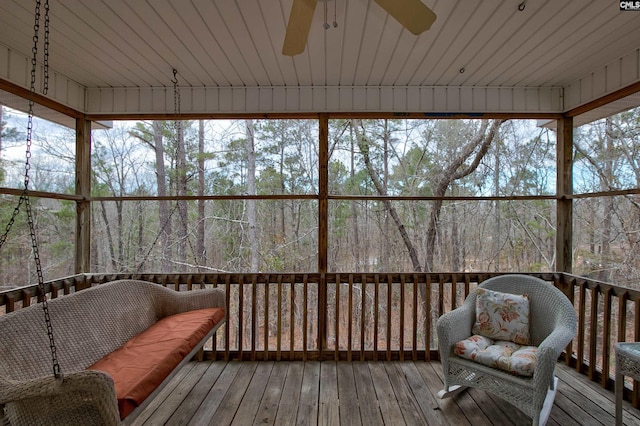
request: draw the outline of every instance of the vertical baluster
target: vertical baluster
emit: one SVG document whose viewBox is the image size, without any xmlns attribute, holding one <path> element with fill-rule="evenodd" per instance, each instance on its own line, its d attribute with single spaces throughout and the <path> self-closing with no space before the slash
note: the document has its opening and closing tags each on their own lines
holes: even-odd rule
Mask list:
<svg viewBox="0 0 640 426">
<path fill-rule="evenodd" d="M 581 374 L 584 370 L 583 366 L 584 362 L 586 323 L 586 286 L 583 282 L 579 284 L 579 296 L 580 300 L 579 304 L 578 319 L 577 359 L 576 371 Z"/>
<path fill-rule="evenodd" d="M 15 310 L 15 299 L 13 296 L 7 295 L 5 297 L 5 312 L 7 313 L 14 312 Z"/>
<path fill-rule="evenodd" d="M 243 357 L 244 323 L 245 319 L 244 296 L 244 276 L 240 273 L 238 283 L 238 334 L 238 359 L 242 361 Z"/>
<path fill-rule="evenodd" d="M 588 375 L 591 380 L 595 381 L 597 370 L 597 322 L 598 314 L 599 286 L 597 285 L 591 289 L 591 307 L 590 330 L 589 342 L 590 346 L 589 355 L 589 368 Z"/>
<path fill-rule="evenodd" d="M 404 274 L 400 274 L 400 309 L 399 332 L 399 341 L 400 361 L 404 361 L 404 340 L 405 318 L 405 278 Z"/>
<path fill-rule="evenodd" d="M 640 341 L 640 298 L 635 298 L 634 301 L 635 308 L 634 311 L 634 341 Z M 635 408 L 640 408 L 640 381 L 634 380 L 633 383 L 633 389 L 631 397 L 631 402 Z"/>
<path fill-rule="evenodd" d="M 611 334 L 611 310 L 612 298 L 611 296 L 612 290 L 609 286 L 606 290 L 604 294 L 603 329 L 602 338 L 602 364 L 601 386 L 606 389 L 608 384 L 610 373 Z"/>
<path fill-rule="evenodd" d="M 339 360 L 339 349 L 340 335 L 339 331 L 340 323 L 340 283 L 341 279 L 340 274 L 335 274 L 335 285 L 335 325 L 334 329 L 335 331 L 335 335 L 334 360 L 337 361 Z"/>
<path fill-rule="evenodd" d="M 303 313 L 302 317 L 303 321 L 302 332 L 303 336 L 303 361 L 307 361 L 308 331 L 308 275 L 303 273 Z"/>
<path fill-rule="evenodd" d="M 425 287 L 425 293 L 426 297 L 425 304 L 425 358 L 427 360 L 431 360 L 431 349 L 430 345 L 431 341 L 431 308 L 432 300 L 431 302 L 432 291 L 431 274 L 426 272 Z"/>
<path fill-rule="evenodd" d="M 379 309 L 379 284 L 380 286 L 379 274 L 375 274 L 374 277 L 374 326 L 373 359 L 374 361 L 378 361 L 378 335 L 379 315 L 378 317 Z"/>
<path fill-rule="evenodd" d="M 277 279 L 277 294 L 278 292 L 277 300 L 277 335 L 276 360 L 279 361 L 281 360 L 282 348 L 282 335 L 283 331 L 282 326 L 282 315 L 283 293 L 283 278 L 281 274 L 278 274 Z"/>
<path fill-rule="evenodd" d="M 24 308 L 30 306 L 31 302 L 31 295 L 28 291 L 24 290 L 22 292 L 22 307 Z"/>
<path fill-rule="evenodd" d="M 225 293 L 227 313 L 227 319 L 225 327 L 225 334 L 224 332 L 225 340 L 225 350 L 224 359 L 227 363 L 230 359 L 230 348 L 231 344 L 230 339 L 231 322 L 232 314 L 236 314 L 231 312 L 231 292 L 230 275 L 226 275 L 225 280 Z"/>
<path fill-rule="evenodd" d="M 458 288 L 457 275 L 452 273 L 451 278 L 451 310 L 453 310 L 457 308 L 457 300 Z"/>
<path fill-rule="evenodd" d="M 259 334 L 257 330 L 257 323 L 258 325 L 257 316 L 257 274 L 252 274 L 251 285 L 251 295 L 252 293 L 251 309 L 251 360 L 256 362 L 256 357 L 257 341 L 259 338 Z"/>
<path fill-rule="evenodd" d="M 218 346 L 217 341 L 219 337 L 223 333 L 215 333 L 212 338 L 212 358 L 214 361 L 218 359 Z M 206 288 L 207 280 L 212 283 L 213 288 L 217 288 L 217 273 L 210 279 L 207 275 L 203 274 L 202 281 L 202 289 Z M 226 302 L 225 307 L 225 314 L 228 316 L 229 305 Z M 224 327 L 228 329 L 228 318 L 227 321 L 227 326 Z M 226 299 L 226 293 L 225 296 Z"/>
<path fill-rule="evenodd" d="M 267 361 L 269 358 L 269 340 L 270 318 L 269 312 L 270 310 L 270 302 L 269 298 L 270 286 L 270 275 L 266 274 L 264 277 L 264 349 L 263 360 Z"/>
<path fill-rule="evenodd" d="M 438 276 L 438 285 L 439 289 L 438 294 L 438 317 L 442 316 L 445 312 L 444 290 L 444 284 L 441 273 Z"/>
<path fill-rule="evenodd" d="M 417 339 L 418 323 L 418 293 L 419 289 L 418 276 L 414 273 L 412 277 L 413 279 L 413 284 L 412 288 L 413 294 L 412 324 L 412 360 L 417 362 L 417 349 L 418 343 Z"/>
<path fill-rule="evenodd" d="M 627 311 L 627 302 L 629 298 L 629 294 L 628 291 L 624 291 L 618 298 L 618 311 L 617 342 L 626 342 L 626 333 Z"/>
<path fill-rule="evenodd" d="M 352 360 L 352 347 L 353 339 L 352 341 L 353 333 L 353 329 L 352 331 L 353 323 L 352 319 L 353 315 L 353 274 L 348 274 L 348 314 L 347 321 L 348 325 L 347 340 L 347 359 L 350 363 Z"/>
<path fill-rule="evenodd" d="M 295 338 L 295 286 L 296 282 L 294 274 L 291 274 L 290 279 L 290 326 L 290 340 L 289 345 L 290 351 L 289 358 L 292 362 L 294 360 L 294 356 L 295 346 L 294 348 Z"/>
<path fill-rule="evenodd" d="M 393 309 L 392 302 L 392 274 L 387 274 L 387 307 L 386 330 L 386 341 L 387 345 L 386 352 L 386 357 L 387 361 L 391 361 L 392 329 L 392 313 Z"/>
<path fill-rule="evenodd" d="M 361 304 L 360 339 L 361 340 L 360 347 L 360 360 L 363 361 L 365 360 L 365 350 L 366 342 L 365 338 L 366 332 L 366 295 L 367 281 L 366 274 L 363 273 L 361 276 Z"/>
</svg>

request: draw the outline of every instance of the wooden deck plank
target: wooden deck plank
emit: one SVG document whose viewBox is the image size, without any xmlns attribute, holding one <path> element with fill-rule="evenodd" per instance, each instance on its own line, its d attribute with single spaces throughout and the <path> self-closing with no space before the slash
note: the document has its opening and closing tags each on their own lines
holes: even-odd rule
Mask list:
<svg viewBox="0 0 640 426">
<path fill-rule="evenodd" d="M 393 388 L 400 409 L 407 425 L 422 425 L 426 424 L 426 420 L 422 414 L 421 410 L 410 389 L 403 374 L 399 374 L 401 370 L 398 369 L 397 362 L 382 362 L 384 366 Z"/>
<path fill-rule="evenodd" d="M 435 396 L 430 392 L 428 387 L 422 378 L 414 363 L 402 362 L 398 364 L 402 370 L 421 410 L 429 425 L 437 426 L 442 425 L 447 425 L 448 423 L 438 408 L 438 405 Z"/>
<path fill-rule="evenodd" d="M 475 426 L 484 425 L 491 425 L 492 423 L 490 419 L 482 412 L 482 410 L 473 399 L 468 392 L 462 392 L 454 397 L 463 414 L 467 417 L 468 421 Z M 434 368 L 434 370 L 443 383 L 443 373 L 442 368 Z"/>
<path fill-rule="evenodd" d="M 283 412 L 289 410 L 293 407 L 297 407 L 297 397 L 293 401 L 289 401 L 293 396 L 284 392 L 285 384 L 288 379 L 290 369 L 302 369 L 304 364 L 295 365 L 295 363 L 283 362 L 276 362 L 272 370 L 270 378 L 257 414 L 254 424 L 275 424 L 290 425 L 295 422 L 295 411 L 292 416 L 283 415 Z"/>
<path fill-rule="evenodd" d="M 229 362 L 211 390 L 207 395 L 191 420 L 190 425 L 198 426 L 209 425 L 215 414 L 218 408 L 223 402 L 231 385 L 235 379 L 240 369 L 243 364 L 236 362 Z"/>
<path fill-rule="evenodd" d="M 320 384 L 318 425 L 336 426 L 340 424 L 339 413 L 338 408 L 339 408 L 337 376 L 337 366 L 335 362 L 322 362 L 320 370 Z"/>
<path fill-rule="evenodd" d="M 217 424 L 229 425 L 233 422 L 234 418 L 239 411 L 239 407 L 246 393 L 258 365 L 258 362 L 241 362 L 240 367 L 233 381 L 227 391 L 224 398 L 211 418 Z"/>
<path fill-rule="evenodd" d="M 562 398 L 566 398 L 566 405 L 572 404 L 573 410 L 577 412 L 578 411 L 584 412 L 584 407 L 589 405 L 590 400 L 585 396 L 573 387 L 561 381 L 558 386 L 558 394 L 560 394 Z M 592 404 L 593 408 L 588 411 L 589 415 L 595 420 L 603 424 L 613 424 L 615 421 L 615 414 L 612 412 L 608 412 L 603 406 L 596 404 Z M 559 406 L 562 406 L 563 399 L 559 399 L 555 404 Z M 612 410 L 614 404 L 610 403 Z"/>
<path fill-rule="evenodd" d="M 194 362 L 192 363 L 187 363 L 162 390 L 149 405 L 130 425 L 135 426 L 144 425 L 154 414 L 159 408 L 164 406 L 167 398 L 172 397 L 174 401 L 178 401 L 177 395 L 182 393 L 178 389 L 179 385 L 188 390 L 198 379 L 199 375 L 197 374 L 191 374 L 193 369 L 199 364 Z M 200 366 L 203 367 L 207 367 L 206 362 Z M 175 391 L 176 395 L 173 395 Z"/>
<path fill-rule="evenodd" d="M 376 424 L 441 425 L 479 424 L 512 425 L 529 424 L 530 419 L 521 411 L 492 394 L 479 390 L 470 389 L 451 398 L 440 400 L 435 395 L 443 387 L 441 365 L 437 362 L 411 361 L 350 362 L 320 361 L 300 362 L 230 362 L 215 361 L 189 363 L 172 381 L 137 419 L 134 425 L 228 425 L 232 424 L 313 425 Z M 556 372 L 561 381 L 547 426 L 596 425 L 614 424 L 613 392 L 604 389 L 559 363 Z M 640 411 L 624 403 L 625 425 L 640 426 Z"/>
<path fill-rule="evenodd" d="M 363 425 L 358 402 L 358 397 L 353 369 L 353 363 L 343 361 L 337 363 L 338 394 L 340 423 L 341 426 L 356 425 Z"/>
<path fill-rule="evenodd" d="M 433 395 L 437 395 L 438 392 L 443 389 L 443 381 L 437 373 L 436 370 L 441 370 L 442 368 L 440 362 L 433 362 L 429 363 L 425 362 L 417 362 L 415 365 Z M 439 410 L 443 413 L 449 424 L 456 425 L 470 425 L 469 421 L 460 409 L 455 398 L 450 398 L 442 399 L 436 398 L 436 402 L 439 406 Z"/>
<path fill-rule="evenodd" d="M 224 369 L 225 363 L 214 363 L 209 363 L 209 366 L 201 377 L 201 379 L 194 385 L 189 393 L 181 404 L 169 418 L 168 423 L 175 424 L 187 424 L 194 415 Z M 163 403 L 163 408 L 166 406 Z M 196 372 L 194 369 L 194 376 Z"/>
<path fill-rule="evenodd" d="M 609 392 L 602 389 L 600 385 L 594 382 L 590 381 L 585 377 L 579 375 L 574 371 L 568 367 L 562 364 L 558 364 L 556 368 L 556 374 L 559 379 L 568 386 L 565 391 L 566 395 L 579 405 L 583 407 L 591 406 L 593 404 L 608 415 L 613 420 L 615 416 L 615 405 L 613 392 Z M 640 426 L 640 419 L 637 414 L 638 410 L 633 409 L 630 403 L 625 401 L 623 404 L 626 410 L 624 414 L 624 424 L 631 426 Z"/>
<path fill-rule="evenodd" d="M 282 401 L 283 388 L 289 367 L 290 363 L 286 362 L 276 362 L 273 367 L 265 389 L 264 394 L 254 420 L 254 424 L 282 424 L 276 422 L 276 418 L 279 409 L 284 401 Z M 281 423 L 284 424 L 291 424 L 289 423 Z"/>
<path fill-rule="evenodd" d="M 300 393 L 299 405 L 297 411 L 296 426 L 314 426 L 318 424 L 318 413 L 320 389 L 320 362 L 315 361 L 304 363 L 304 370 Z"/>
<path fill-rule="evenodd" d="M 377 397 L 382 417 L 385 424 L 391 424 L 400 426 L 407 424 L 404 420 L 402 412 L 397 402 L 394 390 L 384 367 L 380 361 L 375 362 L 368 362 L 370 372 Z"/>
<path fill-rule="evenodd" d="M 358 361 L 350 363 L 352 364 L 358 403 L 360 410 L 361 420 L 363 425 L 384 425 L 374 384 L 367 363 Z"/>
<path fill-rule="evenodd" d="M 237 412 L 233 415 L 231 425 L 242 426 L 253 424 L 256 418 L 257 413 L 264 395 L 274 365 L 273 361 L 268 361 L 264 362 L 251 362 L 256 365 L 252 374 L 247 373 L 247 377 L 243 379 L 242 383 L 247 380 L 248 384 L 246 391 L 242 392 L 243 385 L 239 381 L 237 392 L 243 394 L 240 403 L 236 408 Z"/>
<path fill-rule="evenodd" d="M 615 423 L 613 417 L 605 423 L 600 422 L 591 415 L 595 410 L 586 411 L 580 406 L 579 406 L 572 401 L 562 392 L 558 391 L 554 401 L 554 408 L 560 408 L 569 415 L 568 416 L 579 424 L 584 425 L 597 425 L 602 424 L 607 425 Z M 558 386 L 559 389 L 565 385 L 560 383 Z"/>
<path fill-rule="evenodd" d="M 509 404 L 506 409 L 503 409 L 507 403 L 496 397 L 492 397 L 490 393 L 475 389 L 468 389 L 467 391 L 469 395 L 475 402 L 479 408 L 494 425 L 499 426 L 504 426 L 516 424 L 528 424 L 531 420 L 526 414 Z"/>
</svg>

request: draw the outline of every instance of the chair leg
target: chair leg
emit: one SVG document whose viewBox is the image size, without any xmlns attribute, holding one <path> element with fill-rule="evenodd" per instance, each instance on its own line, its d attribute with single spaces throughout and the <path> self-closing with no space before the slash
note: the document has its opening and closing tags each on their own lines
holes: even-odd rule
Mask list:
<svg viewBox="0 0 640 426">
<path fill-rule="evenodd" d="M 538 425 L 543 426 L 545 425 L 549 417 L 553 404 L 557 390 L 558 378 L 554 376 L 552 385 L 548 391 L 544 401 L 543 406 L 538 416 L 535 416 L 539 419 L 533 418 L 533 425 L 536 426 Z"/>
<path fill-rule="evenodd" d="M 467 387 L 458 385 L 454 385 L 452 386 L 451 386 L 447 389 L 440 390 L 437 394 L 438 398 L 443 399 L 451 397 L 467 389 Z"/>
</svg>

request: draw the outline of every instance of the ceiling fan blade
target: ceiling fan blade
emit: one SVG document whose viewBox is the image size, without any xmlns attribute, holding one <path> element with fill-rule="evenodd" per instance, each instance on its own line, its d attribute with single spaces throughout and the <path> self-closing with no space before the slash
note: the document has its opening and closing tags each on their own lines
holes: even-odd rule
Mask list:
<svg viewBox="0 0 640 426">
<path fill-rule="evenodd" d="M 429 8 L 423 4 L 421 0 L 375 0 L 378 5 L 382 7 L 385 11 L 393 17 L 408 30 L 416 36 L 429 29 L 436 19 L 435 13 Z"/>
<path fill-rule="evenodd" d="M 317 0 L 294 0 L 291 9 L 282 51 L 282 55 L 293 56 L 298 55 L 304 51 L 315 10 L 317 4 Z"/>
</svg>

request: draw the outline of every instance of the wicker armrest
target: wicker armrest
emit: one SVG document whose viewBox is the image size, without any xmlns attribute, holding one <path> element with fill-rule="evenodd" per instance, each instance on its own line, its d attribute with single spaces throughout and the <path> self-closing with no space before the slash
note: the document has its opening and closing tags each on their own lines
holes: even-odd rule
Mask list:
<svg viewBox="0 0 640 426">
<path fill-rule="evenodd" d="M 536 369 L 534 375 L 534 380 L 544 380 L 550 382 L 553 378 L 553 372 L 559 356 L 573 338 L 575 334 L 575 330 L 569 326 L 558 325 L 549 336 L 542 341 L 538 347 L 537 356 Z"/>
<path fill-rule="evenodd" d="M 109 375 L 103 372 L 86 370 L 78 372 L 70 373 L 60 380 L 50 376 L 23 381 L 15 381 L 3 380 L 0 386 L 0 406 L 12 402 L 30 404 L 48 401 L 51 406 L 55 406 L 57 412 L 64 413 L 66 409 L 75 410 L 78 405 L 78 395 L 82 396 L 82 403 L 86 406 L 91 406 L 91 411 L 99 417 L 101 425 L 120 425 L 120 420 L 117 402 L 115 396 L 114 382 Z"/>
<path fill-rule="evenodd" d="M 460 307 L 441 316 L 437 322 L 437 331 L 439 343 L 441 350 L 446 350 L 448 354 L 452 345 L 459 341 L 470 337 L 472 325 L 475 320 L 475 310 L 473 304 L 465 303 Z"/>
<path fill-rule="evenodd" d="M 23 381 L 3 380 L 0 389 L 0 404 L 4 404 L 8 403 L 33 398 L 41 398 L 59 395 L 74 391 L 85 391 L 98 395 L 102 394 L 111 396 L 115 395 L 114 387 L 114 383 L 110 376 L 104 372 L 85 370 L 86 371 L 75 372 L 64 376 L 62 380 L 49 376 Z"/>
<path fill-rule="evenodd" d="M 174 315 L 175 314 L 192 310 L 216 307 L 225 308 L 226 303 L 224 291 L 220 288 L 205 289 L 182 292 L 173 291 L 167 289 L 167 298 L 163 300 L 162 312 L 164 316 Z"/>
</svg>

